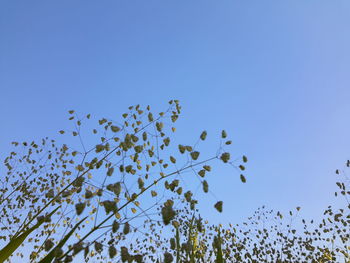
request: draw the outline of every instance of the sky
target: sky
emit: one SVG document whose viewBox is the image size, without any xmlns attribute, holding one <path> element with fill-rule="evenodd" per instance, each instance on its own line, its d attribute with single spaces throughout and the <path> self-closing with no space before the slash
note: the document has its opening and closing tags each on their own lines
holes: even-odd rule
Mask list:
<svg viewBox="0 0 350 263">
<path fill-rule="evenodd" d="M 223 128 L 232 137 L 234 153 L 248 155 L 247 184 L 240 183 L 239 174 L 232 170 L 220 170 L 214 175 L 212 189 L 217 199 L 224 201 L 224 211 L 222 215 L 204 206 L 204 217 L 216 222 L 240 223 L 262 205 L 286 212 L 300 205 L 302 216 L 318 218 L 328 204 L 335 203 L 334 194 L 336 178 L 334 171 L 343 167 L 350 154 L 349 126 L 350 106 L 350 1 L 297 0 L 273 1 L 206 0 L 178 1 L 163 0 L 47 1 L 33 1 L 1 0 L 0 5 L 0 95 L 0 135 L 1 159 L 12 150 L 9 142 L 38 139 L 47 136 L 57 139 L 59 130 L 69 127 L 67 111 L 73 109 L 82 114 L 90 113 L 95 116 L 115 118 L 125 112 L 128 106 L 137 104 L 150 105 L 157 109 L 165 109 L 169 99 L 179 99 L 183 107 L 182 116 L 178 123 L 179 139 L 192 142 L 205 128 L 214 142 Z M 212 208 L 213 198 L 209 197 L 205 202 Z"/>
</svg>

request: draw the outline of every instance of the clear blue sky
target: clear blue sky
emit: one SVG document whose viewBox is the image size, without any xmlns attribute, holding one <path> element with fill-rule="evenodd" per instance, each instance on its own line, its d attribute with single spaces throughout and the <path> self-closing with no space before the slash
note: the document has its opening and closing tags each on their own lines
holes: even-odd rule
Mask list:
<svg viewBox="0 0 350 263">
<path fill-rule="evenodd" d="M 211 189 L 225 202 L 224 216 L 220 217 L 210 209 L 204 217 L 223 222 L 237 222 L 250 215 L 259 206 L 265 204 L 272 208 L 286 211 L 297 206 L 303 206 L 303 215 L 317 217 L 332 200 L 335 179 L 334 170 L 342 166 L 350 155 L 349 124 L 350 106 L 350 0 L 289 0 L 281 1 L 259 0 L 181 1 L 160 0 L 50 1 L 29 1 L 1 0 L 0 5 L 0 136 L 1 157 L 11 150 L 9 143 L 14 140 L 32 140 L 46 136 L 57 137 L 57 131 L 68 126 L 66 111 L 71 109 L 100 116 L 114 117 L 122 113 L 131 104 L 153 105 L 161 109 L 171 97 L 179 99 L 183 106 L 183 116 L 179 123 L 179 136 L 190 143 L 204 127 L 212 134 L 224 127 L 232 137 L 236 153 L 246 154 L 250 160 L 247 173 L 248 183 L 244 185 L 240 183 L 238 174 L 225 171 L 216 175 L 219 179 Z"/>
</svg>

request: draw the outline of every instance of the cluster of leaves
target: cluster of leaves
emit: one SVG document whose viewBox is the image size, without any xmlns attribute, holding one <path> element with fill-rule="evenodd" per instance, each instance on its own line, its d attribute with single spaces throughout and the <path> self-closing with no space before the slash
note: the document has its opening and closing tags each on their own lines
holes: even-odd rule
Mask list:
<svg viewBox="0 0 350 263">
<path fill-rule="evenodd" d="M 175 129 L 174 125 L 182 110 L 177 100 L 172 100 L 165 112 L 154 114 L 148 105 L 144 110 L 138 105 L 129 107 L 129 111 L 122 115 L 122 122 L 116 122 L 106 118 L 98 119 L 98 127 L 91 127 L 90 148 L 86 144 L 82 127 L 84 122 L 91 118 L 90 113 L 81 119 L 74 111 L 70 111 L 70 120 L 74 122 L 74 131 L 60 131 L 61 134 L 71 135 L 79 140 L 80 148 L 76 149 L 67 145 L 56 146 L 56 141 L 45 139 L 39 144 L 33 143 L 13 143 L 17 148 L 4 162 L 8 170 L 6 175 L 1 178 L 0 203 L 2 212 L 0 217 L 2 240 L 6 248 L 10 245 L 14 250 L 18 247 L 13 245 L 19 236 L 24 239 L 18 245 L 31 246 L 30 261 L 37 262 L 71 262 L 77 254 L 84 254 L 85 261 L 106 262 L 108 258 L 125 262 L 143 262 L 147 257 L 151 260 L 156 257 L 156 248 L 148 245 L 162 240 L 160 229 L 165 226 L 171 226 L 185 203 L 194 211 L 198 203 L 193 193 L 193 189 L 185 184 L 184 173 L 193 172 L 192 178 L 201 184 L 204 192 L 209 192 L 209 184 L 205 179 L 212 170 L 210 163 L 217 162 L 232 165 L 244 173 L 246 157 L 233 161 L 225 148 L 232 143 L 224 130 L 221 134 L 221 142 L 216 153 L 206 158 L 199 150 L 201 143 L 206 140 L 207 132 L 203 131 L 195 144 L 173 144 Z M 212 204 L 220 213 L 223 208 L 223 201 L 217 201 Z M 23 257 L 22 250 L 16 249 L 17 256 Z M 240 174 L 242 182 L 246 181 L 245 176 Z"/>
<path fill-rule="evenodd" d="M 189 263 L 200 262 L 248 262 L 252 263 L 269 262 L 287 263 L 298 262 L 312 262 L 316 263 L 337 262 L 350 262 L 350 205 L 348 198 L 350 194 L 349 187 L 349 178 L 345 175 L 343 180 L 337 183 L 339 190 L 334 194 L 344 196 L 345 202 L 339 210 L 329 206 L 324 212 L 324 216 L 321 220 L 309 221 L 300 218 L 300 206 L 294 211 L 290 211 L 288 215 L 284 216 L 279 212 L 275 212 L 264 207 L 258 209 L 248 221 L 238 225 L 231 224 L 227 227 L 212 225 L 190 210 L 183 210 L 177 219 L 178 224 L 174 224 L 174 237 L 170 238 L 166 246 L 161 248 L 164 253 L 163 259 L 158 262 L 183 262 Z M 167 261 L 166 258 L 171 258 L 172 260 Z M 349 160 L 346 166 L 350 166 Z"/>
</svg>

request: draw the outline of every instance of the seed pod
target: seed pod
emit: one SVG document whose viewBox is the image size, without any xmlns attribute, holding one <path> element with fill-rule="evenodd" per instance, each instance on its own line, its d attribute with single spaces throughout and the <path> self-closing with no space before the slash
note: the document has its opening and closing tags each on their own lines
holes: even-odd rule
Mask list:
<svg viewBox="0 0 350 263">
<path fill-rule="evenodd" d="M 205 175 L 205 170 L 203 169 L 199 171 L 198 174 L 199 175 L 202 177 L 206 176 Z"/>
<path fill-rule="evenodd" d="M 115 133 L 121 130 L 120 129 L 118 126 L 113 126 L 112 124 L 111 128 L 112 132 L 116 132 Z"/>
<path fill-rule="evenodd" d="M 54 196 L 54 191 L 55 190 L 51 189 L 45 194 L 46 198 L 53 198 Z"/>
<path fill-rule="evenodd" d="M 161 122 L 156 122 L 156 127 L 158 132 L 161 132 L 163 127 L 163 123 Z"/>
<path fill-rule="evenodd" d="M 135 144 L 139 139 L 137 136 L 133 135 L 131 135 L 131 139 Z"/>
<path fill-rule="evenodd" d="M 110 167 L 107 171 L 107 176 L 112 176 L 113 172 L 114 172 L 114 168 L 112 167 Z"/>
<path fill-rule="evenodd" d="M 197 160 L 199 156 L 200 153 L 197 151 L 193 151 L 195 152 L 191 152 L 191 156 L 193 160 Z"/>
<path fill-rule="evenodd" d="M 225 130 L 222 130 L 221 136 L 222 138 L 226 138 L 227 136 L 227 134 Z"/>
<path fill-rule="evenodd" d="M 77 203 L 75 206 L 76 212 L 78 216 L 83 213 L 84 209 L 85 209 L 86 205 L 85 203 Z"/>
<path fill-rule="evenodd" d="M 166 225 L 168 225 L 175 216 L 175 212 L 172 207 L 173 206 L 167 205 L 166 205 L 162 207 L 162 211 L 161 211 L 163 222 Z"/>
<path fill-rule="evenodd" d="M 204 165 L 203 167 L 206 171 L 210 172 L 211 171 L 211 167 L 208 165 Z"/>
<path fill-rule="evenodd" d="M 113 233 L 117 232 L 120 226 L 119 221 L 118 223 L 115 219 L 112 225 L 112 231 Z"/>
<path fill-rule="evenodd" d="M 174 122 L 178 119 L 178 115 L 177 114 L 173 114 L 171 117 L 172 122 Z"/>
<path fill-rule="evenodd" d="M 172 156 L 170 156 L 170 161 L 175 164 L 176 163 L 176 159 Z"/>
<path fill-rule="evenodd" d="M 181 145 L 178 145 L 178 146 L 180 153 L 184 154 L 182 153 L 184 153 L 186 149 L 185 146 Z"/>
<path fill-rule="evenodd" d="M 121 258 L 122 262 L 124 262 L 128 261 L 130 256 L 128 250 L 128 248 L 123 246 L 122 248 L 121 246 Z"/>
<path fill-rule="evenodd" d="M 74 182 L 73 181 L 73 186 L 77 187 L 81 187 L 85 180 L 85 178 L 81 176 L 79 178 L 78 176 Z"/>
<path fill-rule="evenodd" d="M 45 251 L 49 251 L 54 245 L 53 241 L 50 239 L 49 239 L 45 241 L 44 246 Z"/>
<path fill-rule="evenodd" d="M 182 189 L 183 191 L 182 187 L 180 187 L 176 190 L 177 194 L 181 195 L 182 193 Z"/>
<path fill-rule="evenodd" d="M 218 212 L 219 210 L 220 214 L 222 212 L 223 202 L 222 201 L 218 201 L 214 206 Z"/>
<path fill-rule="evenodd" d="M 115 212 L 117 210 L 117 206 L 115 201 L 105 200 L 107 201 L 103 201 L 102 204 L 104 207 L 107 215 L 108 214 L 111 212 Z"/>
<path fill-rule="evenodd" d="M 149 122 L 152 122 L 154 120 L 153 115 L 151 112 L 148 114 L 148 118 Z"/>
<path fill-rule="evenodd" d="M 173 261 L 173 257 L 169 252 L 165 252 L 164 255 L 164 263 L 172 263 Z"/>
<path fill-rule="evenodd" d="M 142 178 L 140 176 L 138 179 L 138 185 L 139 189 L 142 189 L 144 186 L 144 182 Z"/>
<path fill-rule="evenodd" d="M 188 152 L 192 152 L 193 150 L 194 149 L 190 146 L 185 146 L 185 147 Z"/>
<path fill-rule="evenodd" d="M 202 184 L 203 188 L 203 191 L 206 193 L 208 193 L 208 188 L 209 186 L 206 180 L 204 180 Z"/>
<path fill-rule="evenodd" d="M 62 193 L 62 197 L 65 197 L 63 198 L 70 196 L 71 194 L 72 193 L 68 190 L 67 190 L 63 192 Z"/>
<path fill-rule="evenodd" d="M 93 195 L 93 194 L 90 190 L 86 190 L 85 193 L 85 197 L 86 199 L 90 199 Z"/>
<path fill-rule="evenodd" d="M 191 191 L 187 191 L 184 195 L 185 198 L 187 202 L 190 202 L 193 194 L 192 193 Z"/>
<path fill-rule="evenodd" d="M 206 131 L 203 131 L 200 136 L 200 139 L 204 141 L 206 139 L 207 133 Z"/>
<path fill-rule="evenodd" d="M 110 259 L 111 258 L 114 258 L 116 256 L 117 252 L 116 248 L 114 246 L 110 246 L 108 250 L 109 254 Z"/>
<path fill-rule="evenodd" d="M 127 221 L 124 225 L 123 231 L 124 235 L 127 235 L 130 231 L 130 226 L 128 222 Z"/>
<path fill-rule="evenodd" d="M 143 149 L 143 146 L 141 145 L 137 145 L 139 146 L 135 146 L 134 149 L 136 153 L 141 153 Z"/>
<path fill-rule="evenodd" d="M 95 149 L 96 147 L 95 152 L 97 153 L 101 152 L 105 149 L 104 145 L 100 144 L 98 145 L 96 145 Z"/>
<path fill-rule="evenodd" d="M 97 194 L 96 192 L 97 196 L 101 197 L 103 193 L 103 190 L 102 189 L 98 189 Z"/>
<path fill-rule="evenodd" d="M 220 158 L 224 163 L 227 163 L 230 159 L 230 153 L 226 152 L 222 154 Z"/>
<path fill-rule="evenodd" d="M 170 138 L 168 137 L 163 140 L 163 141 L 166 146 L 168 146 L 170 142 Z"/>
<path fill-rule="evenodd" d="M 143 132 L 142 136 L 144 141 L 148 140 L 147 139 L 147 133 L 145 132 Z"/>
<path fill-rule="evenodd" d="M 125 167 L 125 171 L 128 173 L 130 173 L 132 169 L 132 165 L 129 165 Z"/>
<path fill-rule="evenodd" d="M 121 186 L 120 182 L 118 182 L 116 183 L 107 185 L 107 190 L 114 192 L 115 195 L 119 196 L 121 192 Z"/>
<path fill-rule="evenodd" d="M 96 252 L 101 253 L 103 249 L 103 247 L 101 243 L 97 242 L 94 243 L 94 247 L 96 251 Z"/>
</svg>

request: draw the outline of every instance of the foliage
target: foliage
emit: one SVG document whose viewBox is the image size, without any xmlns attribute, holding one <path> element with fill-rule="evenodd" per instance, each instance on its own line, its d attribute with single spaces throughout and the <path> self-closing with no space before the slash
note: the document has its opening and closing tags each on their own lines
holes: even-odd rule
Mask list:
<svg viewBox="0 0 350 263">
<path fill-rule="evenodd" d="M 161 237 L 160 229 L 166 226 L 170 228 L 181 210 L 187 203 L 193 212 L 198 203 L 193 193 L 196 183 L 201 184 L 205 193 L 209 192 L 208 180 L 204 180 L 212 170 L 210 163 L 217 162 L 231 165 L 241 171 L 245 169 L 246 156 L 233 161 L 229 153 L 224 149 L 231 144 L 225 131 L 221 131 L 221 141 L 217 151 L 209 157 L 199 149 L 208 136 L 206 130 L 201 133 L 196 143 L 190 145 L 183 143 L 172 143 L 177 140 L 173 135 L 176 130 L 174 123 L 178 120 L 181 110 L 178 100 L 171 100 L 167 111 L 154 114 L 148 105 L 144 110 L 138 105 L 129 107 L 128 111 L 122 115 L 122 121 L 118 122 L 105 118 L 98 119 L 98 126 L 91 126 L 92 138 L 81 129 L 91 118 L 90 113 L 81 119 L 74 111 L 69 111 L 70 119 L 74 124 L 74 131 L 59 131 L 63 135 L 71 135 L 79 140 L 80 148 L 65 144 L 58 146 L 54 140 L 44 139 L 40 143 L 14 142 L 16 149 L 5 160 L 7 174 L 1 178 L 0 202 L 1 212 L 2 235 L 5 245 L 26 233 L 35 220 L 41 220 L 44 215 L 60 206 L 49 222 L 45 222 L 28 237 L 26 246 L 33 247 L 29 259 L 34 262 L 64 262 L 71 262 L 74 256 L 84 251 L 85 261 L 104 262 L 110 257 L 114 260 L 143 262 L 145 260 L 157 261 L 156 247 L 148 244 L 159 244 Z M 220 213 L 223 208 L 222 201 L 215 201 L 213 205 Z M 168 252 L 164 256 L 167 261 L 171 260 L 172 254 Z M 245 177 L 241 174 L 241 180 L 245 183 Z M 22 250 L 18 255 L 23 257 Z M 88 137 L 88 142 L 82 139 Z"/>
<path fill-rule="evenodd" d="M 350 262 L 350 218 L 348 197 L 350 193 L 347 189 L 349 185 L 349 179 L 343 170 L 344 178 L 336 185 L 340 188 L 336 195 L 345 197 L 345 204 L 339 210 L 329 206 L 324 212 L 324 217 L 319 220 L 306 220 L 300 218 L 300 206 L 284 216 L 279 212 L 275 212 L 264 207 L 260 208 L 245 222 L 239 225 L 230 224 L 228 228 L 221 225 L 211 225 L 208 221 L 204 221 L 200 216 L 196 217 L 193 211 L 183 210 L 180 216 L 175 238 L 170 239 L 169 247 L 174 255 L 180 255 L 176 262 L 246 262 L 250 263 L 267 262 L 287 263 L 298 262 L 312 262 L 316 263 L 335 262 Z M 182 245 L 179 251 L 179 245 L 182 241 Z M 195 221 L 196 228 L 192 228 Z M 346 166 L 350 166 L 349 160 Z M 194 259 L 191 257 L 194 251 Z"/>
</svg>

